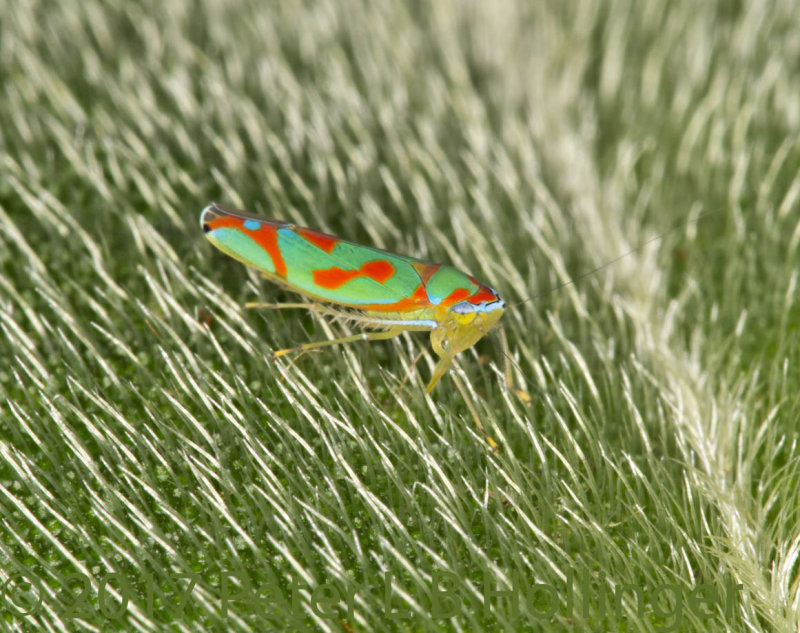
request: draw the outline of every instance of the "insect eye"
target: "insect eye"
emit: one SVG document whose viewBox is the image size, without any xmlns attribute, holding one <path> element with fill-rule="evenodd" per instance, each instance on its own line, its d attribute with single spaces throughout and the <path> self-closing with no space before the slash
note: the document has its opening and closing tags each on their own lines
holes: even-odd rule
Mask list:
<svg viewBox="0 0 800 633">
<path fill-rule="evenodd" d="M 462 315 L 474 313 L 476 310 L 476 306 L 467 302 L 463 301 L 453 305 L 451 309 L 454 313 Z"/>
</svg>

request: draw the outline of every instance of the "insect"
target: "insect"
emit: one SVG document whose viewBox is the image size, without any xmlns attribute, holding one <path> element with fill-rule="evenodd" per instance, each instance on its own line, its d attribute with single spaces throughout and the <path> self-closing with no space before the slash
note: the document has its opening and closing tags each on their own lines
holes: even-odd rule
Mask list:
<svg viewBox="0 0 800 633">
<path fill-rule="evenodd" d="M 429 394 L 449 368 L 455 355 L 471 347 L 495 325 L 504 313 L 505 304 L 496 291 L 467 274 L 447 265 L 437 264 L 346 241 L 336 237 L 281 221 L 257 218 L 239 210 L 212 203 L 201 212 L 200 222 L 205 235 L 214 246 L 243 263 L 258 270 L 269 280 L 311 299 L 316 304 L 327 304 L 326 313 L 343 318 L 371 331 L 331 340 L 305 343 L 295 348 L 276 351 L 275 356 L 348 342 L 389 339 L 408 331 L 431 331 L 431 347 L 439 358 L 426 389 Z M 276 307 L 309 307 L 308 304 L 280 304 Z"/>
</svg>

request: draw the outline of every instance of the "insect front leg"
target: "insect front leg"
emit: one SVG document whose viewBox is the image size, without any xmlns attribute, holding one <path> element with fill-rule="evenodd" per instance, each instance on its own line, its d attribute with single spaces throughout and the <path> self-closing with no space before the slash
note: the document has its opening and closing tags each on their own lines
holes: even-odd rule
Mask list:
<svg viewBox="0 0 800 633">
<path fill-rule="evenodd" d="M 441 356 L 439 361 L 435 367 L 430 381 L 426 389 L 426 393 L 431 393 L 433 389 L 439 381 L 449 369 L 452 363 L 454 354 L 446 354 Z"/>
<path fill-rule="evenodd" d="M 426 389 L 426 393 L 431 393 L 433 389 L 442 377 L 450 368 L 455 352 L 450 339 L 450 335 L 452 328 L 451 324 L 445 323 L 441 323 L 438 327 L 432 330 L 430 339 L 432 349 L 440 359 L 434 369 L 431 379 Z"/>
</svg>

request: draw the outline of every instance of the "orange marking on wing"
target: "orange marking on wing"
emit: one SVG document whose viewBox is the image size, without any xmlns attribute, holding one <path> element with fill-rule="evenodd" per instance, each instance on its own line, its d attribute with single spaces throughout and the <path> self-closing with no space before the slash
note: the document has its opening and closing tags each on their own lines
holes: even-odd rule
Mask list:
<svg viewBox="0 0 800 633">
<path fill-rule="evenodd" d="M 328 289 L 336 289 L 353 279 L 361 276 L 360 270 L 345 270 L 339 267 L 333 267 L 328 269 L 314 270 L 312 274 L 314 283 L 319 286 Z"/>
<path fill-rule="evenodd" d="M 312 274 L 314 283 L 321 287 L 328 289 L 337 289 L 346 283 L 356 278 L 365 277 L 370 278 L 382 284 L 393 275 L 395 270 L 392 264 L 385 260 L 374 260 L 365 263 L 357 270 L 345 270 L 339 267 L 334 267 L 327 269 L 315 270 Z"/>
<path fill-rule="evenodd" d="M 380 283 L 384 283 L 386 281 L 394 274 L 395 270 L 394 267 L 388 260 L 373 260 L 362 265 L 361 272 L 366 276 Z"/>
<path fill-rule="evenodd" d="M 454 304 L 465 299 L 469 296 L 469 291 L 464 288 L 457 288 L 441 302 L 441 306 L 449 306 Z"/>
<path fill-rule="evenodd" d="M 234 228 L 244 232 L 267 252 L 272 260 L 276 274 L 284 278 L 287 273 L 287 268 L 278 244 L 278 235 L 277 231 L 280 227 L 262 221 L 260 230 L 252 231 L 244 229 L 244 222 L 248 220 L 234 216 L 223 216 L 221 215 L 209 222 L 210 229 L 213 230 L 220 228 Z"/>
<path fill-rule="evenodd" d="M 431 304 L 424 286 L 420 284 L 411 296 L 402 299 L 392 304 L 371 304 L 358 307 L 368 310 L 386 312 L 401 312 L 417 310 L 421 308 L 425 308 L 436 307 Z"/>
<path fill-rule="evenodd" d="M 264 226 L 261 231 L 253 235 L 256 240 L 268 253 L 272 259 L 275 268 L 276 274 L 282 277 L 286 277 L 287 273 L 287 268 L 278 244 L 278 233 L 276 227 Z"/>
<path fill-rule="evenodd" d="M 337 243 L 341 241 L 340 239 L 323 233 L 304 228 L 300 228 L 295 231 L 305 239 L 313 244 L 330 255 Z"/>
</svg>

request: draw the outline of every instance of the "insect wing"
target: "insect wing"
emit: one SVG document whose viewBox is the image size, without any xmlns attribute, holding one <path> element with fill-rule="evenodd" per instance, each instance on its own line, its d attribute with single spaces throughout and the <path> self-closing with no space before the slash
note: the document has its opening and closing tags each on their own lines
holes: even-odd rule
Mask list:
<svg viewBox="0 0 800 633">
<path fill-rule="evenodd" d="M 216 246 L 236 259 L 259 270 L 296 291 L 316 299 L 356 308 L 371 309 L 397 309 L 409 302 L 421 305 L 429 304 L 418 269 L 436 265 L 346 241 L 320 232 L 283 222 L 256 218 L 213 204 L 202 211 L 201 222 L 207 238 Z"/>
</svg>

